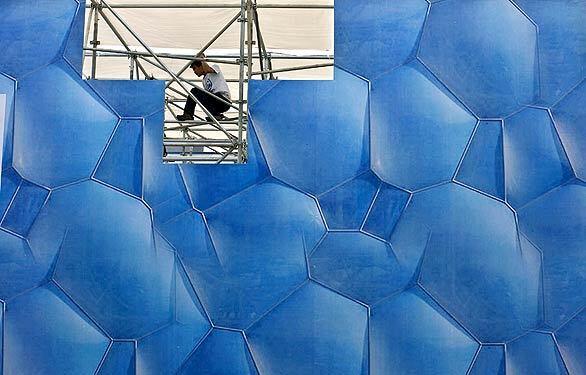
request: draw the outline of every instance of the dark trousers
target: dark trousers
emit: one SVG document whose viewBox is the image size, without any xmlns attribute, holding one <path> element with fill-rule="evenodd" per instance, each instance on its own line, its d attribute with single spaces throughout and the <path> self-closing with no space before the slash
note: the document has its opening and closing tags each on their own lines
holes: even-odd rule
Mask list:
<svg viewBox="0 0 586 375">
<path fill-rule="evenodd" d="M 211 114 L 215 116 L 225 112 L 231 107 L 229 105 L 207 94 L 200 90 L 193 88 L 191 92 L 198 100 Z M 184 114 L 193 115 L 196 107 L 196 102 L 189 96 L 187 99 L 184 109 Z"/>
</svg>

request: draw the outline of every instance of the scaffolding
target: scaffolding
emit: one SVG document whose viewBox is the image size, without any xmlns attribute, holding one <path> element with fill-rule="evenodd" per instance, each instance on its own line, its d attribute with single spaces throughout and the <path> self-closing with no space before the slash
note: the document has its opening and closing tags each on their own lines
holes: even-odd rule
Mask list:
<svg viewBox="0 0 586 375">
<path fill-rule="evenodd" d="M 174 163 L 245 163 L 247 159 L 247 142 L 246 133 L 248 122 L 246 90 L 248 82 L 252 79 L 276 79 L 276 73 L 328 67 L 334 66 L 332 54 L 283 55 L 267 49 L 261 30 L 258 9 L 333 9 L 333 5 L 313 4 L 257 4 L 257 0 L 240 0 L 239 4 L 220 3 L 216 4 L 154 3 L 145 4 L 121 3 L 110 3 L 105 0 L 91 0 L 86 6 L 89 12 L 86 26 L 83 57 L 92 59 L 89 79 L 97 79 L 98 58 L 106 56 L 125 56 L 129 62 L 129 79 L 155 79 L 154 74 L 148 74 L 147 66 L 165 75 L 165 112 L 163 147 L 163 161 Z M 235 9 L 236 13 L 217 33 L 194 54 L 179 54 L 160 51 L 149 46 L 130 26 L 116 9 Z M 195 60 L 205 60 L 202 56 L 231 26 L 239 24 L 239 54 L 206 54 L 205 61 L 213 64 L 234 66 L 238 68 L 238 77 L 226 80 L 238 84 L 238 96 L 232 102 L 209 92 L 196 84 L 200 81 L 182 77 Z M 213 116 L 192 93 L 192 89 L 198 90 L 230 106 L 227 117 L 219 119 Z M 121 45 L 121 48 L 102 48 L 99 38 L 100 28 L 105 23 Z M 189 97 L 195 102 L 199 110 L 192 121 L 177 120 L 178 112 Z M 273 68 L 273 61 L 279 59 L 327 60 L 326 63 L 309 64 L 283 68 Z M 185 62 L 177 72 L 170 68 L 169 61 Z M 258 64 L 259 69 L 253 70 L 253 64 Z"/>
</svg>

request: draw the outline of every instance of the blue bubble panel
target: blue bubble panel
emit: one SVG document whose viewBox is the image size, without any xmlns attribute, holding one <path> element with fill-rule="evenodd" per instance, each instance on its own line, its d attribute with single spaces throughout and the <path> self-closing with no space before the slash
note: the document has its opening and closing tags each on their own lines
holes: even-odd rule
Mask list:
<svg viewBox="0 0 586 375">
<path fill-rule="evenodd" d="M 586 356 L 583 355 L 586 353 L 586 309 L 583 310 L 559 330 L 555 334 L 559 348 L 564 361 L 570 373 L 581 374 L 586 373 Z"/>
<path fill-rule="evenodd" d="M 586 300 L 586 276 L 583 271 L 586 267 L 586 258 L 584 254 L 584 243 L 586 243 L 586 217 L 583 212 L 586 205 L 586 186 L 582 183 L 572 183 L 555 190 L 536 200 L 518 212 L 520 229 L 527 237 L 543 254 L 543 283 L 545 322 L 554 328 L 558 328 L 561 324 L 578 312 L 584 305 Z"/>
<path fill-rule="evenodd" d="M 14 141 L 14 165 L 23 177 L 30 181 L 43 186 L 54 187 L 89 177 L 118 121 L 117 117 L 107 109 L 102 101 L 88 89 L 87 85 L 70 67 L 60 63 L 37 71 L 19 82 L 19 94 L 16 106 Z M 85 126 L 90 117 L 92 126 Z M 42 147 L 36 142 L 42 139 Z"/>
<path fill-rule="evenodd" d="M 539 52 L 541 99 L 547 105 L 551 105 L 565 94 L 575 85 L 584 78 L 586 65 L 586 29 L 583 22 L 586 11 L 586 3 L 580 0 L 567 0 L 561 1 L 549 0 L 545 1 L 523 0 L 515 1 L 539 27 Z"/>
<path fill-rule="evenodd" d="M 491 345 L 489 346 L 482 346 L 469 373 L 471 375 L 483 375 L 487 374 L 496 375 L 505 375 L 505 359 L 504 346 Z"/>
<path fill-rule="evenodd" d="M 110 185 L 125 191 L 138 197 L 142 197 L 142 151 L 143 141 L 142 120 L 122 120 L 119 124 L 110 143 L 109 144 L 95 174 L 96 178 Z"/>
<path fill-rule="evenodd" d="M 136 366 L 135 343 L 132 341 L 115 341 L 110 348 L 97 374 L 98 375 L 136 375 Z"/>
<path fill-rule="evenodd" d="M 8 302 L 6 309 L 4 323 L 4 374 L 91 374 L 96 370 L 109 344 L 109 340 L 96 327 L 80 309 L 73 303 L 54 285 L 50 284 L 26 293 Z"/>
<path fill-rule="evenodd" d="M 468 0 L 466 1 L 446 1 L 432 4 L 427 23 L 423 32 L 419 56 L 431 70 L 467 104 L 477 116 L 485 118 L 501 117 L 513 112 L 525 104 L 531 104 L 537 99 L 538 89 L 537 30 L 528 18 L 508 0 Z"/>
<path fill-rule="evenodd" d="M 27 235 L 30 228 L 49 194 L 48 190 L 23 180 L 20 185 L 17 192 L 12 201 L 1 223 L 2 228 L 7 229 L 23 236 Z"/>
<path fill-rule="evenodd" d="M 476 119 L 460 105 L 450 93 L 419 64 L 410 64 L 383 75 L 372 82 L 371 130 L 372 154 L 372 168 L 383 181 L 410 190 L 418 189 L 450 179 L 454 173 L 476 123 Z"/>
<path fill-rule="evenodd" d="M 18 188 L 22 180 L 18 174 L 14 169 L 10 168 L 3 171 L 2 173 L 0 185 L 0 217 L 3 217 L 13 199 Z"/>
<path fill-rule="evenodd" d="M 505 164 L 507 197 L 509 202 L 515 207 L 519 207 L 536 198 L 547 191 L 562 184 L 573 176 L 571 168 L 552 121 L 547 111 L 529 108 L 505 120 L 504 133 Z"/>
<path fill-rule="evenodd" d="M 324 215 L 327 224 L 330 229 L 359 229 L 378 189 L 380 182 L 371 172 L 368 172 L 331 190 L 319 196 L 318 199 Z"/>
<path fill-rule="evenodd" d="M 273 176 L 293 185 L 309 193 L 319 194 L 363 172 L 368 168 L 369 159 L 368 82 L 337 68 L 335 81 L 306 82 L 300 81 L 282 81 L 257 101 L 250 111 L 263 150 Z M 282 102 L 288 102 L 295 97 L 295 105 L 283 105 Z"/>
<path fill-rule="evenodd" d="M 356 232 L 331 233 L 323 240 L 309 259 L 311 276 L 337 291 L 368 304 L 373 303 L 405 287 L 413 275 L 399 263 L 392 249 L 388 244 L 364 234 Z"/>
<path fill-rule="evenodd" d="M 260 372 L 270 374 L 368 374 L 368 343 L 367 312 L 366 308 L 318 285 L 309 283 L 294 293 L 251 328 L 247 334 L 253 356 Z"/>
<path fill-rule="evenodd" d="M 551 335 L 543 333 L 531 332 L 524 336 L 515 340 L 507 345 L 506 356 L 506 365 L 507 373 L 516 374 L 531 374 L 566 375 L 568 373 L 554 341 Z"/>
<path fill-rule="evenodd" d="M 450 183 L 414 195 L 405 213 L 416 218 L 416 223 L 428 226 L 430 233 L 421 268 L 420 282 L 437 300 L 448 311 L 483 342 L 502 342 L 538 325 L 540 316 L 539 306 L 540 258 L 534 254 L 525 254 L 519 249 L 515 218 L 512 211 L 504 204 L 456 184 Z M 396 251 L 400 252 L 401 248 L 392 242 Z"/>
<path fill-rule="evenodd" d="M 586 106 L 582 103 L 586 103 L 586 80 L 555 106 L 552 110 L 554 121 L 565 150 L 577 176 L 586 182 L 586 128 L 583 121 L 586 116 Z"/>
<path fill-rule="evenodd" d="M 53 61 L 61 52 L 76 11 L 79 5 L 75 0 L 39 0 L 35 1 L 4 1 L 0 13 L 0 19 L 2 19 L 2 26 L 0 30 L 0 50 L 4 52 L 0 57 L 0 72 L 6 73 L 18 78 Z"/>
<path fill-rule="evenodd" d="M 461 182 L 485 193 L 503 200 L 505 199 L 505 176 L 503 146 L 503 134 L 502 123 L 499 121 L 481 121 L 478 126 L 473 139 L 459 169 L 456 179 Z"/>
<path fill-rule="evenodd" d="M 429 4 L 423 0 L 398 0 L 394 1 L 376 0 L 357 2 L 349 0 L 338 0 L 335 5 L 335 58 L 336 64 L 351 71 L 356 72 L 369 79 L 373 79 L 385 72 L 402 64 L 410 58 L 414 56 Z"/>
<path fill-rule="evenodd" d="M 371 367 L 370 375 L 398 374 L 465 374 L 474 357 L 478 344 L 451 318 L 434 302 L 420 290 L 413 289 L 397 296 L 387 299 L 373 307 L 371 311 L 370 330 L 370 345 Z"/>
<path fill-rule="evenodd" d="M 179 373 L 183 375 L 197 374 L 202 375 L 257 375 L 258 373 L 241 333 L 237 332 L 218 329 L 214 329 L 210 334 L 186 362 Z"/>
<path fill-rule="evenodd" d="M 86 0 L 79 0 L 80 5 L 77 9 L 71 28 L 70 27 L 68 38 L 65 45 L 63 53 L 63 57 L 81 76 L 83 72 L 84 51 L 78 47 L 84 44 L 84 29 L 86 12 L 85 3 L 86 5 Z M 88 0 L 87 3 L 92 1 Z"/>
<path fill-rule="evenodd" d="M 367 218 L 363 229 L 368 232 L 388 241 L 406 205 L 410 195 L 404 191 L 383 183 L 378 192 Z"/>
<path fill-rule="evenodd" d="M 0 169 L 3 170 L 7 168 L 12 164 L 13 142 L 14 107 L 15 89 L 15 81 L 0 73 L 0 94 L 5 94 L 4 123 L 0 124 L 0 128 L 4 128 L 2 134 L 0 134 L 2 147 L 0 149 L 1 154 L 0 158 L 2 162 L 0 164 Z M 0 175 L 4 172 L 2 171 Z"/>
<path fill-rule="evenodd" d="M 121 117 L 146 117 L 164 109 L 164 90 L 165 82 L 157 80 L 132 80 L 128 81 L 116 80 L 90 80 L 88 82 L 104 99 L 116 112 Z M 162 126 L 162 123 L 158 125 Z"/>
</svg>

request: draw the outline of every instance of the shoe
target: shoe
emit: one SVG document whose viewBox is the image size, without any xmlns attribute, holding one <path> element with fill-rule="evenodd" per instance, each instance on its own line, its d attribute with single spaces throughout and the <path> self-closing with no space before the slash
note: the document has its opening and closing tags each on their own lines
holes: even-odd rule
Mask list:
<svg viewBox="0 0 586 375">
<path fill-rule="evenodd" d="M 193 115 L 185 114 L 180 114 L 182 115 L 178 115 L 177 118 L 178 121 L 190 121 L 194 119 L 194 117 Z"/>
<path fill-rule="evenodd" d="M 218 121 L 223 121 L 227 119 L 227 117 L 223 114 L 219 113 L 221 114 L 214 114 L 213 117 Z M 211 118 L 206 116 L 206 121 L 207 121 L 211 122 L 212 120 Z"/>
</svg>

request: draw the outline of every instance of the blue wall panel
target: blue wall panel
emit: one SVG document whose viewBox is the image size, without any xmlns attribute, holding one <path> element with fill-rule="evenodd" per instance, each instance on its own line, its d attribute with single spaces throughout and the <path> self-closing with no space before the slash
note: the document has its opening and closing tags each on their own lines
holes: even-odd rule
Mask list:
<svg viewBox="0 0 586 375">
<path fill-rule="evenodd" d="M 81 72 L 84 3 L 73 0 L 3 0 L 0 10 L 0 91 L 7 96 L 0 195 L 0 328 L 2 342 L 0 374 L 467 374 L 581 374 L 585 373 L 586 239 L 585 125 L 586 8 L 580 0 L 396 0 L 336 1 L 335 22 L 336 71 L 332 82 L 254 81 L 250 83 L 249 163 L 241 166 L 169 165 L 162 164 L 163 83 L 159 81 L 83 81 Z"/>
</svg>

